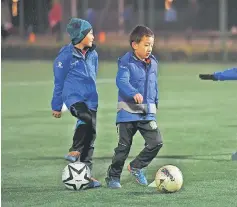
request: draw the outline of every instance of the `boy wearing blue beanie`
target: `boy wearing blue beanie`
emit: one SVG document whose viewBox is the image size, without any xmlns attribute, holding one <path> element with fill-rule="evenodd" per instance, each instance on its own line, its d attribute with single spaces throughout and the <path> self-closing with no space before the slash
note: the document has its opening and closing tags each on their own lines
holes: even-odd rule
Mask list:
<svg viewBox="0 0 237 207">
<path fill-rule="evenodd" d="M 61 118 L 61 110 L 64 102 L 73 116 L 77 118 L 77 123 L 73 138 L 73 142 L 68 154 L 64 158 L 71 162 L 79 161 L 85 163 L 92 171 L 92 157 L 94 150 L 94 143 L 96 136 L 96 116 L 98 104 L 98 95 L 96 87 L 96 79 L 98 68 L 98 55 L 95 49 L 93 42 L 94 39 L 92 27 L 88 21 L 76 18 L 72 18 L 67 25 L 67 31 L 71 39 L 71 43 L 61 48 L 58 55 L 55 60 L 53 65 L 54 77 L 54 87 L 53 96 L 51 104 L 52 108 L 52 115 L 56 118 Z M 92 178 L 88 188 L 100 187 L 101 183 Z"/>
</svg>

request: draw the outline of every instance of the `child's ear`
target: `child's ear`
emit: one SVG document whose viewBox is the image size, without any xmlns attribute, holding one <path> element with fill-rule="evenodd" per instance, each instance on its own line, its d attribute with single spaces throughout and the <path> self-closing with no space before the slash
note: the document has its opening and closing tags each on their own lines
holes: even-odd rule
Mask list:
<svg viewBox="0 0 237 207">
<path fill-rule="evenodd" d="M 132 42 L 132 47 L 135 51 L 137 49 L 138 45 L 136 42 Z"/>
</svg>

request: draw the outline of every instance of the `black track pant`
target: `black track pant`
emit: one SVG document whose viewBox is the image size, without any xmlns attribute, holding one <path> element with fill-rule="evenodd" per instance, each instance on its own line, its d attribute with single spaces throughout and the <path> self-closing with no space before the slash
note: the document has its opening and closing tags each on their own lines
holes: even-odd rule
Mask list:
<svg viewBox="0 0 237 207">
<path fill-rule="evenodd" d="M 78 118 L 77 126 L 73 137 L 73 142 L 72 147 L 68 150 L 71 151 L 77 151 L 81 153 L 80 160 L 82 162 L 86 164 L 91 170 L 92 168 L 92 158 L 94 150 L 94 144 L 96 137 L 96 111 L 89 110 L 86 105 L 87 104 L 81 103 L 74 103 L 70 108 L 71 114 L 77 118 Z"/>
<path fill-rule="evenodd" d="M 119 123 L 117 127 L 118 127 L 119 140 L 118 145 L 115 149 L 115 153 L 112 159 L 112 163 L 108 170 L 108 177 L 113 177 L 120 178 L 125 161 L 127 158 L 130 151 L 131 145 L 132 145 L 133 137 L 138 130 L 143 137 L 145 141 L 145 147 L 134 160 L 130 163 L 131 167 L 141 169 L 147 166 L 156 156 L 162 146 L 162 140 L 160 132 L 157 126 L 155 121 L 139 121 L 137 122 L 131 122 Z"/>
</svg>

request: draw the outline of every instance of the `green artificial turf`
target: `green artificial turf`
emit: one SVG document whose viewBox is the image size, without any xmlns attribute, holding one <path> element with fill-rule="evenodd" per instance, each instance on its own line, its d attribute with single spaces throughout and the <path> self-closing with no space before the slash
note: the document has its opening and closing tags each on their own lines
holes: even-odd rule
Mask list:
<svg viewBox="0 0 237 207">
<path fill-rule="evenodd" d="M 231 153 L 237 150 L 237 82 L 222 82 L 202 81 L 198 79 L 198 73 L 209 73 L 231 67 L 231 65 L 180 63 L 160 63 L 159 85 L 160 89 L 160 97 L 159 110 L 157 115 L 159 127 L 163 135 L 164 145 L 159 154 L 148 167 L 146 172 L 149 182 L 153 181 L 156 172 L 162 165 L 173 164 L 180 168 L 184 176 L 184 184 L 182 190 L 173 194 L 160 194 L 153 188 L 139 186 L 129 174 L 125 167 L 121 179 L 122 189 L 116 190 L 111 190 L 106 187 L 104 179 L 113 154 L 113 150 L 117 144 L 117 137 L 115 124 L 117 97 L 117 89 L 114 81 L 117 69 L 115 63 L 101 62 L 98 78 L 99 103 L 96 147 L 94 157 L 94 176 L 102 182 L 103 188 L 76 192 L 66 190 L 61 180 L 61 171 L 68 163 L 63 159 L 71 144 L 75 120 L 67 111 L 60 120 L 52 117 L 50 105 L 53 87 L 51 63 L 38 61 L 16 62 L 2 61 L 2 161 L 1 171 L 2 197 L 2 206 L 46 206 L 93 206 L 97 207 L 156 206 L 179 207 L 177 206 L 237 207 L 237 162 L 231 160 Z M 137 133 L 126 165 L 137 155 L 144 145 L 144 139 Z"/>
</svg>

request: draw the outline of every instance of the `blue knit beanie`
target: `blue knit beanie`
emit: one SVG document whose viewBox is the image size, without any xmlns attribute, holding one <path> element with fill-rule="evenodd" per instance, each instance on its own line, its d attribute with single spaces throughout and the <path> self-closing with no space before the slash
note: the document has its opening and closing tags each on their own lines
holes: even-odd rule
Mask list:
<svg viewBox="0 0 237 207">
<path fill-rule="evenodd" d="M 91 24 L 85 20 L 77 18 L 72 18 L 67 25 L 67 31 L 69 35 L 73 45 L 75 45 L 81 42 L 90 31 L 92 28 Z"/>
</svg>

